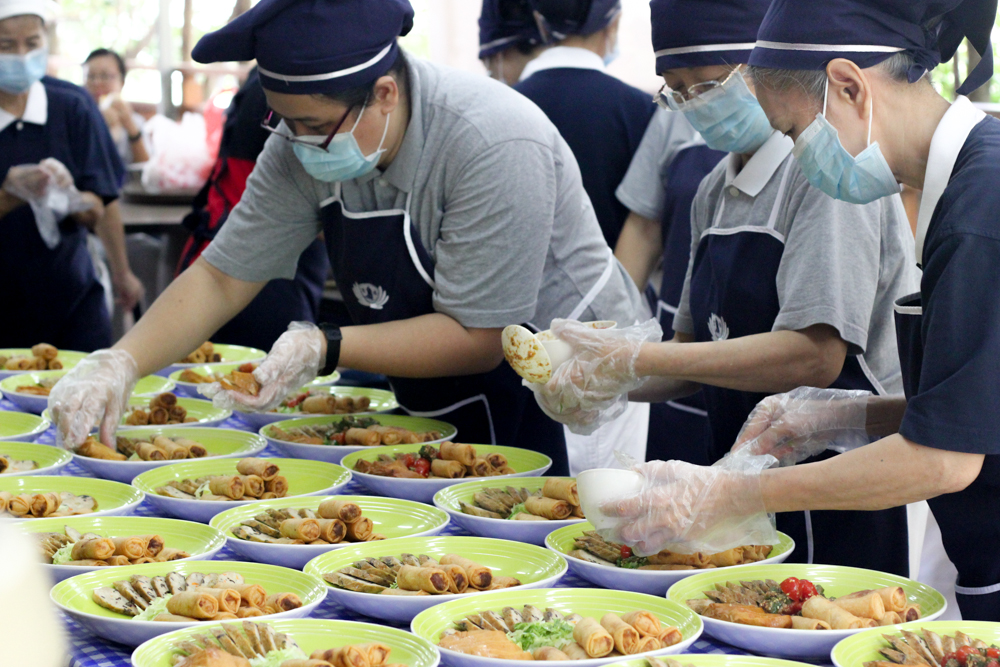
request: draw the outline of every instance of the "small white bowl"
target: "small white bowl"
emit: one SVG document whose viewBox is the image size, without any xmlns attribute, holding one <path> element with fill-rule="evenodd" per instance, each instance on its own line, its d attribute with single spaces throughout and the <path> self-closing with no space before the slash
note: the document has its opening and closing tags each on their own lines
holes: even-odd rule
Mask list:
<svg viewBox="0 0 1000 667">
<path fill-rule="evenodd" d="M 627 498 L 642 491 L 645 481 L 641 474 L 632 470 L 610 469 L 592 469 L 577 475 L 577 484 L 581 505 L 585 515 L 597 531 L 616 527 L 619 521 L 618 517 L 609 517 L 600 510 L 606 503 Z"/>
</svg>

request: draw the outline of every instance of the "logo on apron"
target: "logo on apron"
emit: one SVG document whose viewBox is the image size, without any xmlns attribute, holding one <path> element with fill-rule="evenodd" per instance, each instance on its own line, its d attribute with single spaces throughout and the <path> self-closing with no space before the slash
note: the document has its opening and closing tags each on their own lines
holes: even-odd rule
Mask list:
<svg viewBox="0 0 1000 667">
<path fill-rule="evenodd" d="M 370 283 L 354 284 L 352 288 L 353 293 L 360 305 L 368 307 L 374 310 L 382 310 L 390 298 L 383 288 Z"/>
<path fill-rule="evenodd" d="M 713 341 L 727 340 L 729 336 L 729 330 L 728 326 L 723 318 L 713 313 L 709 318 L 708 327 L 710 333 Z"/>
</svg>

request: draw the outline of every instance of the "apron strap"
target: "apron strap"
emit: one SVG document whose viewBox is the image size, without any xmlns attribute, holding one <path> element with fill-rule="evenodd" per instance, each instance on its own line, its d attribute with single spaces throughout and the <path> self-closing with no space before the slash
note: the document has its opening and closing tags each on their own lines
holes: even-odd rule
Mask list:
<svg viewBox="0 0 1000 667">
<path fill-rule="evenodd" d="M 408 252 L 414 266 L 422 278 L 432 289 L 436 290 L 436 284 L 425 268 L 417 252 L 416 246 L 412 237 L 412 225 L 409 211 L 412 198 L 412 192 L 407 195 L 403 220 L 403 233 Z"/>
<path fill-rule="evenodd" d="M 566 319 L 573 320 L 578 320 L 584 312 L 592 303 L 599 293 L 604 289 L 611 277 L 616 264 L 614 254 L 612 250 L 608 247 L 608 258 L 606 266 L 603 273 L 591 289 L 578 304 L 569 315 Z"/>
<path fill-rule="evenodd" d="M 497 443 L 496 434 L 489 402 L 488 397 L 484 394 L 479 394 L 460 401 L 454 404 L 438 410 L 424 412 L 407 410 L 405 411 L 411 416 L 425 418 L 435 418 L 447 415 L 447 414 L 478 401 L 482 401 L 485 407 L 489 424 L 491 439 L 491 444 L 495 445 Z"/>
</svg>

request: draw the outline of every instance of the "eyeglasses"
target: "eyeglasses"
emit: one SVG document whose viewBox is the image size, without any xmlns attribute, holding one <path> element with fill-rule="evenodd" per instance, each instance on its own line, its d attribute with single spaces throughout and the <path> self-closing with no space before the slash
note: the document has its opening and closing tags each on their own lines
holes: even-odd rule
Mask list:
<svg viewBox="0 0 1000 667">
<path fill-rule="evenodd" d="M 101 73 L 87 72 L 86 79 L 88 83 L 109 82 L 114 82 L 120 79 L 120 75 L 116 73 Z"/>
<path fill-rule="evenodd" d="M 271 125 L 275 115 L 274 110 L 269 110 L 261 124 L 261 128 L 294 144 L 298 144 L 320 150 L 326 150 L 338 132 L 344 124 L 354 107 L 350 107 L 324 141 L 318 144 L 314 142 L 284 133 L 277 127 Z"/>
<path fill-rule="evenodd" d="M 685 104 L 710 91 L 724 86 L 733 76 L 740 72 L 740 68 L 738 67 L 721 80 L 712 80 L 696 84 L 687 88 L 683 92 L 671 90 L 666 82 L 652 99 L 662 108 L 676 111 L 681 109 Z"/>
</svg>

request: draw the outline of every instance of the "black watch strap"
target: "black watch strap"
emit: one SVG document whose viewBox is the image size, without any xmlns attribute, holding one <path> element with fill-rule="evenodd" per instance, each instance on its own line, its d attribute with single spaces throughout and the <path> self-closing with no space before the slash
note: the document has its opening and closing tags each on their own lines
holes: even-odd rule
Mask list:
<svg viewBox="0 0 1000 667">
<path fill-rule="evenodd" d="M 334 373 L 337 367 L 339 360 L 341 348 L 342 334 L 340 328 L 331 324 L 321 323 L 318 327 L 324 332 L 327 342 L 327 347 L 325 363 L 319 372 L 319 376 L 325 376 Z"/>
<path fill-rule="evenodd" d="M 134 135 L 130 135 L 127 137 L 129 142 L 132 143 L 139 141 L 142 137 L 142 132 L 140 131 Z"/>
</svg>

